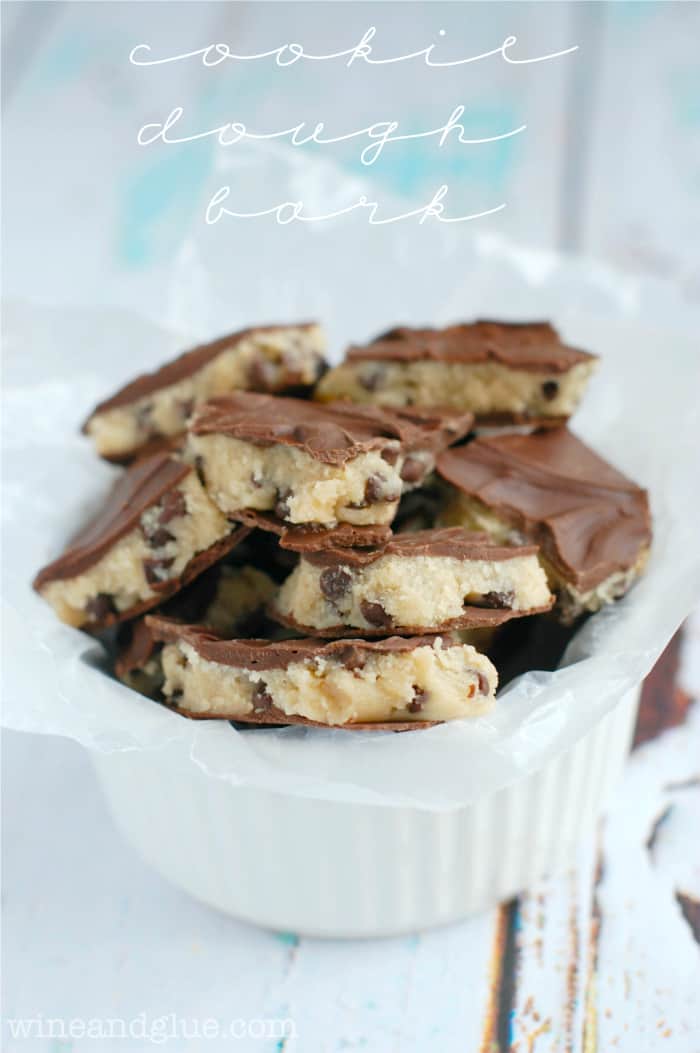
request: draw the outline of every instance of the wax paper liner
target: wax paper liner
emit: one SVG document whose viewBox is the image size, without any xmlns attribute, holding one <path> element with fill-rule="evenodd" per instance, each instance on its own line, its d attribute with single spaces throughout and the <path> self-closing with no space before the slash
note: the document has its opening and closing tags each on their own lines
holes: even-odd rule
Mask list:
<svg viewBox="0 0 700 1053">
<path fill-rule="evenodd" d="M 609 268 L 516 246 L 476 224 L 453 227 L 406 222 L 371 228 L 360 214 L 321 224 L 279 226 L 271 219 L 204 224 L 199 213 L 170 270 L 170 301 L 141 319 L 116 308 L 49 310 L 25 304 L 10 304 L 5 313 L 4 528 L 4 725 L 17 729 L 67 736 L 94 750 L 159 750 L 167 744 L 217 778 L 310 797 L 438 809 L 455 807 L 504 786 L 569 747 L 641 680 L 700 596 L 698 410 L 700 363 L 697 312 L 668 287 L 617 275 Z M 648 573 L 626 598 L 594 616 L 574 638 L 557 672 L 528 672 L 502 690 L 495 710 L 488 716 L 401 735 L 298 728 L 236 730 L 224 722 L 190 722 L 130 691 L 107 675 L 101 645 L 61 623 L 28 585 L 36 569 L 52 558 L 97 502 L 116 470 L 98 461 L 78 427 L 94 403 L 116 385 L 181 348 L 183 339 L 204 337 L 249 324 L 320 317 L 329 328 L 334 359 L 347 341 L 363 339 L 396 323 L 441 323 L 474 317 L 552 318 L 570 342 L 600 353 L 603 361 L 573 426 L 582 437 L 650 490 L 656 530 Z M 233 182 L 250 209 L 303 196 L 310 209 L 330 211 L 369 189 L 326 165 L 304 166 L 284 152 L 263 151 L 253 162 L 221 170 L 222 182 Z"/>
</svg>

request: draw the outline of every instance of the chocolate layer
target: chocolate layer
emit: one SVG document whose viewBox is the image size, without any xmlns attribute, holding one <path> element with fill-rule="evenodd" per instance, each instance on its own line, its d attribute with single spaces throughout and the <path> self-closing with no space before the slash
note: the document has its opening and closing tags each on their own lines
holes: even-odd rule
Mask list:
<svg viewBox="0 0 700 1053">
<path fill-rule="evenodd" d="M 310 638 L 278 641 L 242 639 L 228 640 L 194 625 L 186 625 L 153 614 L 146 619 L 156 639 L 164 643 L 185 643 L 190 645 L 200 657 L 208 661 L 237 668 L 257 670 L 286 669 L 289 665 L 319 658 L 341 664 L 348 668 L 359 667 L 370 654 L 410 652 L 421 646 L 432 646 L 436 638 L 434 634 L 409 638 L 395 637 L 374 641 L 355 639 L 326 642 Z M 458 646 L 459 641 L 444 637 L 443 647 Z"/>
<path fill-rule="evenodd" d="M 163 452 L 140 460 L 120 475 L 97 516 L 74 537 L 64 554 L 40 570 L 33 583 L 36 590 L 51 581 L 74 577 L 96 564 L 118 540 L 137 526 L 143 512 L 152 505 L 157 504 L 167 492 L 177 487 L 192 469 L 186 464 Z"/>
<path fill-rule="evenodd" d="M 118 642 L 119 650 L 114 666 L 117 677 L 122 680 L 130 673 L 143 668 L 154 654 L 159 646 L 144 618 L 136 619 L 124 627 L 125 632 Z"/>
<path fill-rule="evenodd" d="M 160 453 L 169 453 L 177 456 L 183 449 L 187 435 L 183 432 L 172 436 L 155 436 L 127 453 L 101 453 L 100 458 L 113 464 L 125 467 L 148 458 Z"/>
<path fill-rule="evenodd" d="M 472 419 L 471 414 L 424 414 L 337 403 L 322 404 L 247 392 L 240 392 L 210 400 L 197 410 L 190 424 L 190 431 L 196 435 L 221 434 L 261 446 L 280 444 L 297 448 L 315 459 L 329 464 L 340 465 L 362 453 L 383 450 L 398 441 L 405 450 L 424 449 L 436 451 L 468 432 Z"/>
<path fill-rule="evenodd" d="M 465 437 L 472 429 L 474 422 L 474 415 L 468 411 L 460 411 L 444 407 L 423 408 L 419 407 L 385 407 L 341 401 L 337 401 L 326 405 L 332 406 L 335 412 L 348 415 L 354 418 L 361 417 L 382 427 L 389 420 L 396 429 L 403 447 L 409 452 L 418 449 L 430 451 L 435 453 Z"/>
<path fill-rule="evenodd" d="M 544 556 L 561 575 L 583 592 L 593 588 L 616 572 L 630 568 L 651 539 L 651 523 L 647 493 L 596 454 L 565 427 L 528 434 L 511 434 L 478 438 L 466 446 L 442 452 L 437 462 L 438 473 L 456 488 L 480 502 L 542 548 Z"/>
<path fill-rule="evenodd" d="M 443 722 L 421 720 L 385 722 L 361 722 L 332 725 L 326 724 L 297 715 L 286 714 L 275 706 L 271 706 L 262 711 L 256 711 L 244 716 L 238 716 L 234 719 L 201 712 L 193 712 L 179 706 L 170 705 L 166 702 L 169 708 L 190 719 L 201 720 L 227 720 L 234 724 L 244 724 L 263 727 L 277 727 L 289 725 L 299 725 L 320 728 L 327 730 L 354 731 L 377 731 L 404 732 L 425 729 L 436 726 Z"/>
<path fill-rule="evenodd" d="M 448 527 L 395 535 L 384 544 L 362 549 L 337 546 L 309 552 L 304 548 L 298 549 L 310 563 L 321 566 L 346 565 L 360 567 L 368 565 L 386 556 L 393 556 L 402 558 L 439 557 L 466 560 L 500 561 L 537 554 L 537 546 L 507 546 L 494 544 L 487 534 L 473 532 L 460 527 Z M 288 547 L 294 547 L 292 538 L 288 543 Z"/>
<path fill-rule="evenodd" d="M 192 348 L 153 372 L 142 374 L 120 389 L 113 395 L 96 406 L 83 427 L 84 432 L 90 419 L 99 413 L 128 405 L 146 396 L 175 384 L 182 380 L 191 376 L 206 366 L 222 352 L 231 350 L 243 341 L 257 334 L 273 333 L 290 329 L 312 329 L 316 323 L 302 323 L 291 325 L 272 325 L 249 328 L 234 332 L 210 342 Z"/>
<path fill-rule="evenodd" d="M 298 552 L 314 552 L 330 547 L 376 546 L 391 538 L 391 526 L 379 524 L 356 525 L 341 523 L 334 528 L 324 529 L 313 525 L 291 526 L 271 513 L 254 510 L 241 510 L 235 514 L 245 525 L 278 534 L 281 548 Z"/>
<path fill-rule="evenodd" d="M 414 625 L 383 627 L 350 627 L 342 623 L 321 628 L 301 624 L 288 614 L 280 612 L 276 607 L 270 607 L 270 616 L 280 624 L 301 634 L 313 633 L 320 638 L 340 640 L 350 632 L 361 632 L 365 637 L 372 638 L 382 637 L 387 632 L 402 633 L 407 638 L 425 637 L 429 634 L 438 635 L 450 634 L 458 630 L 475 629 L 495 629 L 515 619 L 530 617 L 537 614 L 543 614 L 550 610 L 554 600 L 552 596 L 552 603 L 536 608 L 515 610 L 507 607 L 482 607 L 471 605 L 464 606 L 463 614 L 436 625 Z"/>
<path fill-rule="evenodd" d="M 556 330 L 548 322 L 510 323 L 483 320 L 468 324 L 458 324 L 441 329 L 398 327 L 388 331 L 366 346 L 351 346 L 345 357 L 350 361 L 384 361 L 409 362 L 428 360 L 474 364 L 492 361 L 508 368 L 533 372 L 564 373 L 576 364 L 597 357 L 589 353 L 563 344 Z"/>
</svg>

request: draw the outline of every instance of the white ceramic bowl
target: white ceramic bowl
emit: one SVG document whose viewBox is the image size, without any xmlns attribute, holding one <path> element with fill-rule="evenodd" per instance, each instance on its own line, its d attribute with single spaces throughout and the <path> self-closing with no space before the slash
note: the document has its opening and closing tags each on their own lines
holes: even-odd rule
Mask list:
<svg viewBox="0 0 700 1053">
<path fill-rule="evenodd" d="M 371 937 L 404 933 L 443 924 L 489 907 L 525 889 L 537 879 L 567 865 L 579 840 L 590 833 L 620 773 L 629 749 L 640 690 L 631 691 L 574 746 L 537 771 L 463 808 L 447 812 L 323 801 L 236 786 L 206 773 L 176 747 L 92 755 L 114 817 L 126 837 L 165 878 L 200 900 L 238 918 L 276 929 L 328 937 Z"/>
</svg>

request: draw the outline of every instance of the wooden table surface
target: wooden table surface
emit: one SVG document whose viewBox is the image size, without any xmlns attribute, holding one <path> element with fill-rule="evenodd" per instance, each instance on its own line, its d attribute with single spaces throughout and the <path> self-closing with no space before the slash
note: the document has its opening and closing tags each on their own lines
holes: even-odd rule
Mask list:
<svg viewBox="0 0 700 1053">
<path fill-rule="evenodd" d="M 610 811 L 568 875 L 543 882 L 513 903 L 442 931 L 376 942 L 327 942 L 267 933 L 210 912 L 164 884 L 122 843 L 100 798 L 88 760 L 74 743 L 8 733 L 5 738 L 4 1017 L 155 1018 L 167 1014 L 220 1020 L 294 1018 L 296 1039 L 170 1040 L 167 1049 L 427 1051 L 481 1053 L 699 1053 L 700 1029 L 697 1000 L 700 965 L 700 710 L 680 699 L 678 682 L 697 699 L 700 693 L 700 621 L 688 624 L 677 675 L 675 650 L 667 656 L 642 730 L 650 739 L 635 750 Z M 528 135 L 453 163 L 452 178 L 479 208 L 495 190 L 510 206 L 489 228 L 534 245 L 593 255 L 635 273 L 667 278 L 693 305 L 700 303 L 700 100 L 697 51 L 700 29 L 699 4 L 458 4 L 324 5 L 4 4 L 6 293 L 53 303 L 109 302 L 148 313 L 166 295 L 165 271 L 196 196 L 210 184 L 212 158 L 206 151 L 155 158 L 133 146 L 136 123 L 161 117 L 179 93 L 203 123 L 226 104 L 266 127 L 282 127 L 292 110 L 310 119 L 321 116 L 313 85 L 300 76 L 290 98 L 271 91 L 263 73 L 245 71 L 226 98 L 191 69 L 165 75 L 149 90 L 123 59 L 135 42 L 151 40 L 170 53 L 233 37 L 247 45 L 305 38 L 355 40 L 372 23 L 404 50 L 430 42 L 439 23 L 476 54 L 514 32 L 532 52 L 554 51 L 578 42 L 584 60 L 547 62 L 525 79 L 501 63 L 445 82 L 446 101 L 459 83 L 474 129 L 528 123 Z M 376 174 L 388 191 L 416 198 L 435 183 L 435 170 L 396 150 Z M 110 1048 L 88 1039 L 12 1039 L 6 1030 L 4 1048 L 52 1053 Z M 351 103 L 335 95 L 333 117 L 357 125 L 378 107 L 371 89 L 358 84 Z M 419 128 L 435 113 L 409 75 L 401 76 L 395 98 L 411 104 Z M 649 714 L 663 711 L 681 722 L 660 734 Z M 335 159 L 352 173 L 357 159 L 341 151 Z M 150 1043 L 135 1041 L 114 1047 L 140 1051 Z"/>
</svg>

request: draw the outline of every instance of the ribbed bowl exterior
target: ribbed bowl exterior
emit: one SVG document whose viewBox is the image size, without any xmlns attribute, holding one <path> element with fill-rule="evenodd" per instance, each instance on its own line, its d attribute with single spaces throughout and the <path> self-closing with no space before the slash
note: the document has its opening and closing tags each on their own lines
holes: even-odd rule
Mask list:
<svg viewBox="0 0 700 1053">
<path fill-rule="evenodd" d="M 462 809 L 446 812 L 321 801 L 232 786 L 167 750 L 92 755 L 116 822 L 126 837 L 165 878 L 200 900 L 238 918 L 275 929 L 328 937 L 369 937 L 398 934 L 444 924 L 489 907 L 527 888 L 536 880 L 567 865 L 579 840 L 590 833 L 620 774 L 629 748 L 640 693 L 634 690 L 573 747 L 538 770 Z"/>
</svg>

